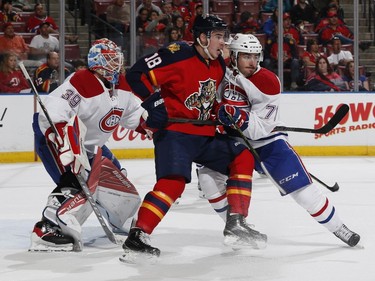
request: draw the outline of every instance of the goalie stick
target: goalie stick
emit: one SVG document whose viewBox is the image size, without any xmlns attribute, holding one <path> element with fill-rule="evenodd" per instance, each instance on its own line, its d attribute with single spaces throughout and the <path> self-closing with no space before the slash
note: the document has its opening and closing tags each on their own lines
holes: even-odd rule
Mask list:
<svg viewBox="0 0 375 281">
<path fill-rule="evenodd" d="M 276 126 L 272 131 L 286 131 L 297 132 L 308 133 L 321 134 L 325 134 L 332 130 L 345 116 L 349 110 L 349 106 L 346 104 L 342 104 L 335 113 L 332 117 L 325 125 L 321 127 L 316 129 L 304 128 L 294 127 L 280 126 Z M 198 120 L 194 119 L 174 118 L 169 118 L 168 121 L 172 123 L 188 123 L 198 125 L 222 125 L 218 121 L 210 120 Z"/>
<path fill-rule="evenodd" d="M 106 223 L 104 218 L 100 212 L 96 203 L 82 174 L 77 174 L 76 176 L 79 183 L 80 183 L 81 187 L 85 194 L 91 206 L 103 229 L 109 240 L 115 244 L 117 244 L 117 240 L 116 240 L 115 236 Z M 37 90 L 22 61 L 18 64 L 24 76 L 28 82 L 32 89 L 42 110 L 46 117 L 50 125 L 52 130 L 56 137 L 58 142 L 63 145 L 63 141 L 49 115 L 47 110 L 44 105 Z M 99 174 L 97 176 L 99 179 Z"/>
<path fill-rule="evenodd" d="M 281 187 L 273 178 L 269 173 L 263 162 L 261 160 L 259 155 L 255 149 L 252 146 L 245 135 L 243 133 L 241 129 L 236 125 L 234 120 L 233 120 L 232 116 L 228 115 L 227 115 L 229 119 L 233 124 L 234 128 L 239 134 L 245 143 L 247 147 L 253 155 L 255 159 L 255 160 L 259 162 L 263 170 L 268 177 L 279 189 L 284 195 L 286 193 L 285 192 Z M 310 176 L 325 187 L 331 191 L 334 192 L 339 190 L 339 186 L 336 182 L 335 185 L 331 187 L 326 184 L 322 181 L 310 173 L 309 174 Z"/>
</svg>

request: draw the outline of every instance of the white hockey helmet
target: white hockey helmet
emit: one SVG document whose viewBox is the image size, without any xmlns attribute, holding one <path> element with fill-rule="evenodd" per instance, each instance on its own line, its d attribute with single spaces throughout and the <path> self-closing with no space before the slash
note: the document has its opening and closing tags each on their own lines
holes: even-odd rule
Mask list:
<svg viewBox="0 0 375 281">
<path fill-rule="evenodd" d="M 236 61 L 237 61 L 239 51 L 240 52 L 244 53 L 259 54 L 259 58 L 258 63 L 263 61 L 263 54 L 262 50 L 263 50 L 262 46 L 259 41 L 257 37 L 251 34 L 246 34 L 236 33 L 230 41 L 228 45 L 229 48 L 232 54 L 234 54 Z"/>
<path fill-rule="evenodd" d="M 123 65 L 123 54 L 118 46 L 112 41 L 106 38 L 102 38 L 94 41 L 88 53 L 88 68 L 93 71 L 98 73 L 103 76 L 106 80 L 112 84 L 117 84 L 118 82 L 120 72 Z"/>
</svg>

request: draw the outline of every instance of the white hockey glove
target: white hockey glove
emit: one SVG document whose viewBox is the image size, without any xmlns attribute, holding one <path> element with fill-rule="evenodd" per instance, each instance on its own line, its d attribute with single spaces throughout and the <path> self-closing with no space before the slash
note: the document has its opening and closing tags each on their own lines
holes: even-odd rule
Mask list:
<svg viewBox="0 0 375 281">
<path fill-rule="evenodd" d="M 71 169 L 74 174 L 79 174 L 83 168 L 89 171 L 92 170 L 83 144 L 87 129 L 81 120 L 77 116 L 73 116 L 69 121 L 64 128 L 64 133 L 63 146 L 59 150 L 60 152 L 59 156 L 61 163 L 65 166 L 70 165 Z"/>
</svg>

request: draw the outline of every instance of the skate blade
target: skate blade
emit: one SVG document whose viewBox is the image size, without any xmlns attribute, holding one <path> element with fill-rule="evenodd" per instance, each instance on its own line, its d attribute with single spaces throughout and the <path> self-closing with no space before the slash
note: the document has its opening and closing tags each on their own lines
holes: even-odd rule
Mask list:
<svg viewBox="0 0 375 281">
<path fill-rule="evenodd" d="M 30 252 L 71 252 L 75 251 L 77 247 L 75 247 L 72 243 L 60 245 L 44 241 L 34 233 L 32 233 L 31 238 L 31 245 L 29 249 L 27 250 Z"/>
<path fill-rule="evenodd" d="M 267 245 L 266 241 L 256 240 L 258 241 L 252 240 L 251 241 L 247 240 L 245 241 L 237 236 L 227 235 L 224 239 L 224 245 L 231 247 L 235 251 L 243 249 L 257 249 L 255 250 L 265 249 Z"/>
<path fill-rule="evenodd" d="M 124 263 L 131 264 L 140 264 L 138 265 L 147 264 L 154 264 L 158 262 L 159 257 L 151 254 L 146 253 L 136 252 L 130 250 L 124 249 L 125 253 L 121 256 L 119 258 L 120 261 Z"/>
<path fill-rule="evenodd" d="M 60 247 L 52 246 L 38 244 L 34 244 L 27 250 L 30 252 L 75 252 L 73 248 L 73 244 L 71 244 L 65 245 Z"/>
</svg>

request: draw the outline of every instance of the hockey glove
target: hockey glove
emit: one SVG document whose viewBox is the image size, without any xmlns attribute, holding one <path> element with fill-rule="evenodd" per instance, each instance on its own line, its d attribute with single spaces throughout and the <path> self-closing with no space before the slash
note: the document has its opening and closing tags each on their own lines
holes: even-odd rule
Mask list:
<svg viewBox="0 0 375 281">
<path fill-rule="evenodd" d="M 219 107 L 219 108 L 217 116 L 220 123 L 221 123 L 225 126 L 233 127 L 234 123 L 235 124 L 243 131 L 248 127 L 249 117 L 249 113 L 236 107 L 228 104 L 224 104 Z"/>
<path fill-rule="evenodd" d="M 161 96 L 160 92 L 155 92 L 142 103 L 142 107 L 146 109 L 148 113 L 148 118 L 147 116 L 146 123 L 147 127 L 153 128 L 160 129 L 164 128 L 167 125 L 168 121 L 168 116 L 166 108 L 164 103 L 164 99 Z"/>
</svg>

